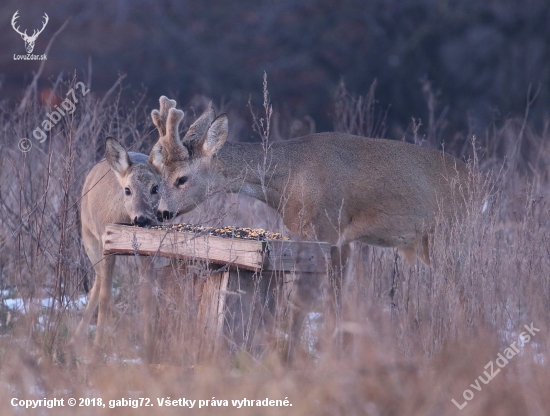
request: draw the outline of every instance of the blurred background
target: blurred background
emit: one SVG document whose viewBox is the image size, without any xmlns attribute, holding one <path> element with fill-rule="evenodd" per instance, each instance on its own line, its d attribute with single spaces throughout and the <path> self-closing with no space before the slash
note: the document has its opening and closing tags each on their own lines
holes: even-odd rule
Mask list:
<svg viewBox="0 0 550 416">
<path fill-rule="evenodd" d="M 25 54 L 24 42 L 11 26 L 11 17 L 19 9 L 18 25 L 29 33 L 41 27 L 43 13 L 49 14 L 49 23 L 36 41 L 34 54 L 42 54 L 53 35 L 68 18 L 72 19 L 54 42 L 38 85 L 44 89 L 50 88 L 61 73 L 91 82 L 91 91 L 100 96 L 112 86 L 120 73 L 125 73 L 123 100 L 132 101 L 137 90 L 145 95 L 149 106 L 155 105 L 161 93 L 176 99 L 182 106 L 206 95 L 218 105 L 250 118 L 246 105 L 250 96 L 254 104 L 261 104 L 263 72 L 267 73 L 272 103 L 278 113 L 296 117 L 311 117 L 317 131 L 333 130 L 335 95 L 340 81 L 352 94 L 365 95 L 376 80 L 376 103 L 382 114 L 386 114 L 386 137 L 400 139 L 411 133 L 413 118 L 423 123 L 417 133 L 424 134 L 429 123 L 442 142 L 454 139 L 457 134 L 483 136 L 489 128 L 517 116 L 523 117 L 527 100 L 538 95 L 529 112 L 530 127 L 544 129 L 550 109 L 549 83 L 550 79 L 550 2 L 543 0 L 251 0 L 228 1 L 166 0 L 27 1 L 4 0 L 0 8 L 0 51 L 1 97 L 13 104 L 17 103 L 40 65 L 40 61 L 14 61 L 13 54 Z M 248 140 L 253 136 L 248 121 L 239 140 Z"/>
</svg>

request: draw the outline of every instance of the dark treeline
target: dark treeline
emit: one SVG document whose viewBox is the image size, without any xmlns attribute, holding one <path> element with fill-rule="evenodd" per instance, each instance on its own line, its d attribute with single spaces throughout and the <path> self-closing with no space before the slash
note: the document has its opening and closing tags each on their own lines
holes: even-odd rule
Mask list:
<svg viewBox="0 0 550 416">
<path fill-rule="evenodd" d="M 388 137 L 399 138 L 409 129 L 413 117 L 422 120 L 425 129 L 429 122 L 432 105 L 432 122 L 446 121 L 437 125 L 441 138 L 452 138 L 457 131 L 482 134 L 493 123 L 524 114 L 529 85 L 533 94 L 540 87 L 540 93 L 530 112 L 531 121 L 541 127 L 550 108 L 549 84 L 550 80 L 550 4 L 545 0 L 311 0 L 167 1 L 138 0 L 56 1 L 50 2 L 5 0 L 0 7 L 2 97 L 16 103 L 40 63 L 29 61 L 14 61 L 13 55 L 25 53 L 23 41 L 10 25 L 14 11 L 19 10 L 19 24 L 29 32 L 40 27 L 43 12 L 48 13 L 50 20 L 45 30 L 37 39 L 34 53 L 42 53 L 52 36 L 68 17 L 71 21 L 52 46 L 40 85 L 47 89 L 62 71 L 86 79 L 92 67 L 92 92 L 100 94 L 110 88 L 120 72 L 127 74 L 128 92 L 146 89 L 147 98 L 154 103 L 162 93 L 177 98 L 183 105 L 197 95 L 206 95 L 247 115 L 246 103 L 251 95 L 255 104 L 261 103 L 262 72 L 267 72 L 272 102 L 282 111 L 296 117 L 308 115 L 314 119 L 318 130 L 332 130 L 334 114 L 334 94 L 339 81 L 344 80 L 349 91 L 364 95 L 376 78 L 378 109 L 388 112 Z"/>
</svg>

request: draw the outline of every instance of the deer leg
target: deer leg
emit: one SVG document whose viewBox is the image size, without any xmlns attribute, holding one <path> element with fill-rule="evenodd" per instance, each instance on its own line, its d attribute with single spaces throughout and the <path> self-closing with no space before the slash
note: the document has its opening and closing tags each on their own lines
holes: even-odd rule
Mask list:
<svg viewBox="0 0 550 416">
<path fill-rule="evenodd" d="M 406 260 L 409 265 L 414 265 L 417 256 L 416 249 L 413 245 L 412 247 L 400 247 L 399 250 Z"/>
<path fill-rule="evenodd" d="M 429 236 L 426 234 L 418 241 L 413 245 L 405 247 L 400 247 L 399 250 L 405 257 L 407 261 L 410 265 L 414 264 L 417 257 L 425 264 L 429 266 L 430 264 L 429 245 Z"/>
<path fill-rule="evenodd" d="M 97 348 L 102 346 L 106 324 L 108 320 L 110 309 L 113 275 L 115 260 L 115 256 L 106 256 L 100 264 L 100 269 L 99 274 L 96 274 L 96 285 L 98 281 L 100 281 L 99 294 L 99 305 L 97 326 L 97 330 L 95 338 L 95 347 Z"/>
<path fill-rule="evenodd" d="M 300 350 L 302 328 L 311 311 L 320 310 L 315 307 L 317 301 L 321 299 L 329 303 L 328 307 L 320 308 L 324 310 L 323 317 L 327 329 L 336 339 L 337 348 L 342 349 L 343 342 L 342 319 L 342 304 L 344 283 L 350 278 L 350 247 L 348 243 L 341 246 L 333 246 L 331 252 L 331 261 L 332 269 L 326 276 L 324 288 L 317 273 L 307 273 L 303 272 L 297 273 L 294 277 L 291 299 L 293 310 L 292 314 L 291 335 L 289 342 L 287 354 L 287 361 L 292 362 L 297 354 Z M 325 288 L 327 297 L 322 295 Z"/>
<path fill-rule="evenodd" d="M 348 285 L 352 278 L 351 249 L 350 243 L 339 246 L 333 246 L 331 252 L 332 272 L 331 285 L 330 289 L 333 297 L 333 302 L 335 306 L 334 312 L 337 317 L 341 315 L 342 290 Z"/>
<path fill-rule="evenodd" d="M 429 266 L 430 264 L 430 254 L 429 247 L 430 249 L 429 235 L 424 235 L 421 242 L 421 246 L 419 250 L 419 256 L 422 261 L 427 265 Z"/>
<path fill-rule="evenodd" d="M 332 319 L 334 319 L 333 332 L 336 343 L 337 351 L 343 351 L 346 345 L 350 341 L 345 339 L 343 330 L 344 318 L 344 304 L 343 300 L 345 295 L 345 289 L 350 286 L 353 277 L 352 256 L 352 249 L 350 243 L 332 247 L 331 255 L 333 274 L 329 287 L 331 304 Z"/>
<path fill-rule="evenodd" d="M 74 345 L 79 343 L 84 337 L 84 335 L 87 330 L 93 314 L 98 303 L 100 287 L 101 284 L 96 273 L 94 284 L 88 298 L 88 302 L 86 308 L 82 317 L 72 338 L 71 339 L 70 344 Z"/>
<path fill-rule="evenodd" d="M 86 336 L 90 322 L 98 302 L 101 283 L 101 278 L 100 280 L 102 258 L 101 253 L 101 245 L 95 238 L 91 232 L 87 229 L 83 229 L 82 237 L 87 254 L 93 266 L 95 277 L 92 289 L 88 296 L 88 300 L 86 308 L 74 334 L 71 339 L 69 345 L 74 346 L 79 345 Z"/>
</svg>

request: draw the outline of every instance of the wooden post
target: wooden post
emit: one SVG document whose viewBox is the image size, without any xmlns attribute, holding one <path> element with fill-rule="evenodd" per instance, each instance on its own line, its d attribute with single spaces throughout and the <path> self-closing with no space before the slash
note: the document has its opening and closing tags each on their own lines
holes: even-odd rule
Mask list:
<svg viewBox="0 0 550 416">
<path fill-rule="evenodd" d="M 197 328 L 198 334 L 200 335 L 199 348 L 200 359 L 203 359 L 216 353 L 219 347 L 221 336 L 222 336 L 225 301 L 229 276 L 229 271 L 222 271 L 220 272 L 213 272 L 208 279 L 203 279 L 200 298 L 198 307 Z"/>
</svg>

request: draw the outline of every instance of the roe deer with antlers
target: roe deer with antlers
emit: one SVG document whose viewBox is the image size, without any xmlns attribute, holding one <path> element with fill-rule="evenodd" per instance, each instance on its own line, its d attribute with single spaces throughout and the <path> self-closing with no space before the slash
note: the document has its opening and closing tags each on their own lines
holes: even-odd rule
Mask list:
<svg viewBox="0 0 550 416">
<path fill-rule="evenodd" d="M 102 238 L 106 225 L 117 222 L 128 223 L 143 226 L 156 222 L 156 215 L 160 199 L 160 177 L 152 164 L 148 163 L 149 156 L 139 153 L 127 152 L 114 138 L 107 138 L 105 159 L 96 164 L 87 176 L 83 188 L 81 206 L 82 240 L 87 254 L 95 270 L 95 280 L 84 315 L 72 339 L 72 343 L 78 342 L 86 331 L 95 308 L 99 305 L 95 344 L 97 348 L 102 346 L 105 327 L 110 306 L 115 256 L 103 257 L 103 247 Z M 150 329 L 148 325 L 145 332 L 145 344 L 150 348 L 151 336 Z M 148 318 L 150 314 L 150 301 L 144 305 L 144 315 Z M 151 293 L 142 295 L 150 300 Z M 152 289 L 148 283 L 145 290 Z"/>
<path fill-rule="evenodd" d="M 342 133 L 320 133 L 269 144 L 226 142 L 229 121 L 224 113 L 216 117 L 210 105 L 190 128 L 184 138 L 180 140 L 178 129 L 184 112 L 172 107 L 165 118 L 156 109 L 151 113 L 156 126 L 166 126 L 166 134 L 161 136 L 151 155 L 152 161 L 163 174 L 163 199 L 169 211 L 180 213 L 190 211 L 215 191 L 224 191 L 244 194 L 265 202 L 279 213 L 290 231 L 298 233 L 306 240 L 327 242 L 340 247 L 348 246 L 350 242 L 359 241 L 370 245 L 399 248 L 410 263 L 418 256 L 425 263 L 429 263 L 429 234 L 433 230 L 436 213 L 441 212 L 446 219 L 451 219 L 456 213 L 468 187 L 469 172 L 465 164 L 446 153 L 398 141 L 360 137 Z M 163 95 L 160 99 L 161 106 L 169 100 Z"/>
</svg>

